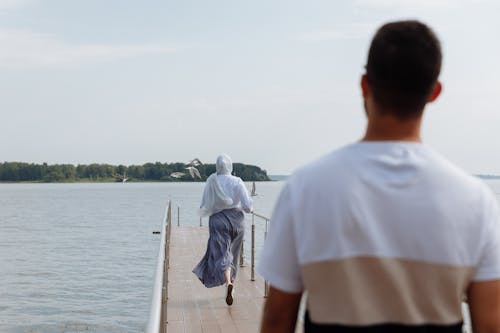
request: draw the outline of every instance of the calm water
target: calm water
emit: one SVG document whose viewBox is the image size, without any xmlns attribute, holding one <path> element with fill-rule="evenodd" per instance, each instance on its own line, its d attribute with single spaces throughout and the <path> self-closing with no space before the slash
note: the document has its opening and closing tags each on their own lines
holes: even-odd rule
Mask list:
<svg viewBox="0 0 500 333">
<path fill-rule="evenodd" d="M 160 236 L 151 234 L 155 230 L 159 230 L 167 201 L 170 197 L 173 203 L 173 222 L 177 223 L 177 206 L 180 206 L 180 221 L 182 225 L 199 225 L 199 219 L 196 213 L 204 183 L 118 183 L 114 184 L 0 184 L 0 332 L 104 332 L 143 332 L 148 317 L 154 272 Z M 282 186 L 282 182 L 257 183 L 258 196 L 253 198 L 256 212 L 270 216 L 273 205 Z M 261 220 L 256 220 L 257 250 L 261 247 L 265 227 Z M 488 184 L 500 199 L 500 180 L 488 180 Z M 251 219 L 247 218 L 247 240 L 250 235 L 249 231 Z M 245 251 L 248 259 L 249 245 Z"/>
<path fill-rule="evenodd" d="M 117 183 L 113 184 L 0 184 L 0 332 L 143 332 L 148 317 L 154 272 L 160 237 L 151 233 L 158 230 L 164 215 L 167 200 L 171 197 L 173 204 L 173 220 L 177 223 L 177 206 L 180 206 L 180 221 L 182 225 L 199 225 L 199 218 L 196 214 L 204 183 Z M 257 183 L 258 196 L 254 197 L 255 210 L 265 215 L 269 215 L 281 187 L 281 182 Z M 257 221 L 257 243 L 262 244 L 264 225 Z"/>
</svg>

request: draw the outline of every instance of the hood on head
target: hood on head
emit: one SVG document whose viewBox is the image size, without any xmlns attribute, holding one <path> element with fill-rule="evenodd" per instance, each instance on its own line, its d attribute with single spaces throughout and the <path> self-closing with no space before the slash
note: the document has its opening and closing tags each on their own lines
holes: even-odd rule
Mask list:
<svg viewBox="0 0 500 333">
<path fill-rule="evenodd" d="M 216 172 L 218 175 L 222 174 L 226 174 L 230 175 L 231 174 L 233 169 L 232 162 L 231 158 L 227 155 L 223 154 L 217 157 L 216 166 Z"/>
</svg>

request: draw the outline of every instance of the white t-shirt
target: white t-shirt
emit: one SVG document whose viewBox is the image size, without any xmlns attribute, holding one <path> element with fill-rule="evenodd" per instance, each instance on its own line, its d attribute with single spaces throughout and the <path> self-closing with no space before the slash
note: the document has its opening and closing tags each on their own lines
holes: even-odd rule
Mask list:
<svg viewBox="0 0 500 333">
<path fill-rule="evenodd" d="M 392 322 L 419 325 L 429 323 L 447 325 L 461 322 L 461 300 L 470 281 L 500 279 L 500 220 L 497 200 L 487 186 L 477 178 L 466 174 L 424 144 L 403 142 L 361 142 L 344 147 L 301 169 L 291 176 L 281 193 L 271 219 L 269 232 L 257 270 L 273 287 L 289 292 L 308 291 L 308 310 L 311 320 L 318 323 L 353 325 L 372 325 Z"/>
</svg>

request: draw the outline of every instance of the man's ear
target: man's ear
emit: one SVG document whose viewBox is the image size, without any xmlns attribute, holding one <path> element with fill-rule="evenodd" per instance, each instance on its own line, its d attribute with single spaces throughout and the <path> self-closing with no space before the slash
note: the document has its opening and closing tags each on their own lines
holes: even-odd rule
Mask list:
<svg viewBox="0 0 500 333">
<path fill-rule="evenodd" d="M 442 90 L 442 86 L 440 82 L 438 81 L 437 81 L 428 99 L 428 103 L 434 102 L 439 96 L 440 95 Z"/>
<path fill-rule="evenodd" d="M 361 76 L 361 81 L 360 83 L 363 97 L 365 98 L 370 95 L 370 88 L 366 74 L 365 74 Z"/>
</svg>

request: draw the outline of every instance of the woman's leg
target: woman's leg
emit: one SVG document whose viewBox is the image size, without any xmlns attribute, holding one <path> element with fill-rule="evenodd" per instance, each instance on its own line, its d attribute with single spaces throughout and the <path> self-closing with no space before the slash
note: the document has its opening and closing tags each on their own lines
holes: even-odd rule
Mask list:
<svg viewBox="0 0 500 333">
<path fill-rule="evenodd" d="M 209 230 L 210 234 L 205 255 L 198 265 L 192 270 L 206 287 L 213 287 L 223 285 L 226 281 L 225 275 L 228 267 L 231 267 L 232 259 L 232 255 L 230 251 L 231 245 L 231 235 L 230 224 L 226 217 L 223 214 L 219 213 L 209 217 Z"/>
<path fill-rule="evenodd" d="M 228 305 L 232 305 L 233 301 L 233 293 L 234 287 L 231 280 L 231 267 L 228 267 L 224 274 L 225 279 L 226 283 L 226 289 L 227 287 L 226 294 L 226 304 Z"/>
<path fill-rule="evenodd" d="M 242 244 L 243 242 L 245 229 L 244 228 L 244 217 L 242 213 L 238 212 L 236 220 L 236 223 L 233 224 L 233 231 L 232 235 L 231 248 L 230 250 L 232 254 L 232 265 L 233 269 L 231 270 L 231 274 L 230 278 L 233 283 L 236 277 Z"/>
<path fill-rule="evenodd" d="M 232 258 L 230 265 L 226 270 L 224 276 L 226 283 L 227 287 L 226 294 L 226 302 L 229 306 L 233 304 L 234 280 L 236 276 L 238 260 L 239 260 L 239 255 L 244 234 L 244 215 L 240 212 L 235 210 L 231 210 L 226 212 L 231 225 L 231 239 L 229 251 Z"/>
<path fill-rule="evenodd" d="M 231 267 L 228 267 L 224 273 L 225 283 L 227 285 L 232 284 L 231 273 Z"/>
</svg>

